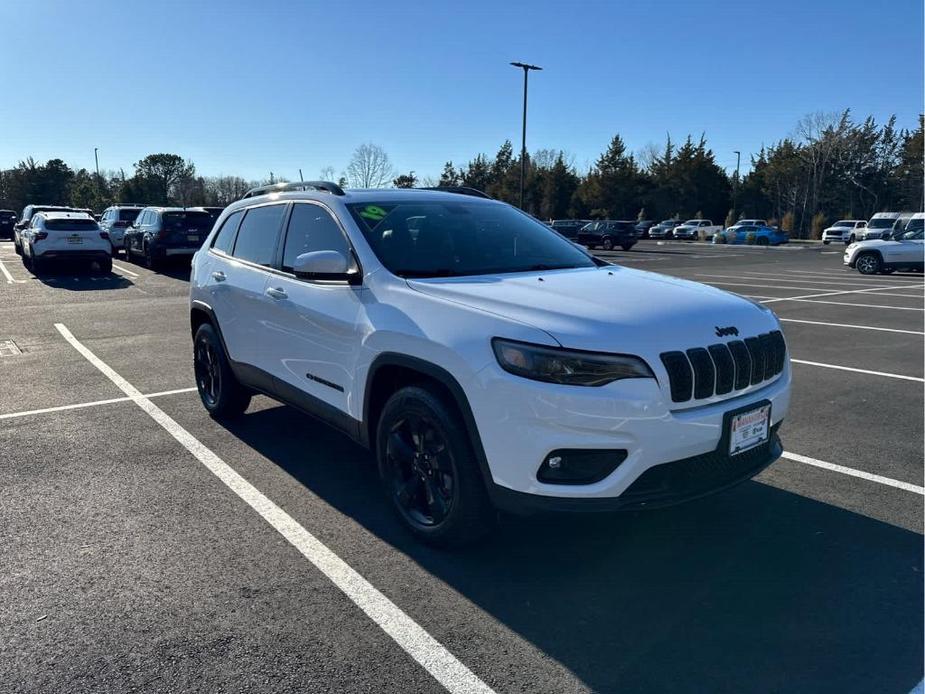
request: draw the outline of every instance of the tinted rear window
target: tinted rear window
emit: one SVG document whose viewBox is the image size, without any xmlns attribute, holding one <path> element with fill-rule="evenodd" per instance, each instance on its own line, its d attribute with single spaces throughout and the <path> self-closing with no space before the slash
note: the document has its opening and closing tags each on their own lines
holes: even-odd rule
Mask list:
<svg viewBox="0 0 925 694">
<path fill-rule="evenodd" d="M 167 212 L 163 214 L 163 219 L 164 229 L 175 231 L 184 231 L 188 230 L 205 231 L 211 230 L 213 219 L 208 213 L 195 211 L 186 211 L 184 212 Z"/>
<path fill-rule="evenodd" d="M 44 226 L 46 230 L 61 231 L 85 231 L 94 230 L 98 228 L 96 221 L 91 219 L 47 219 Z"/>
<path fill-rule="evenodd" d="M 130 222 L 135 220 L 142 208 L 123 208 L 119 209 L 118 220 L 121 221 L 128 221 Z"/>
</svg>

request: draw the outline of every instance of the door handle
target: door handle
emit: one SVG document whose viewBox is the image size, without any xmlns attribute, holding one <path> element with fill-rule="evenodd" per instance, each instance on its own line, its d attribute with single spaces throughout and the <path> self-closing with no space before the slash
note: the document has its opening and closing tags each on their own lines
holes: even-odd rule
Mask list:
<svg viewBox="0 0 925 694">
<path fill-rule="evenodd" d="M 211 278 L 217 282 L 221 282 L 226 280 L 226 275 L 220 271 L 216 271 L 211 273 Z"/>
<path fill-rule="evenodd" d="M 265 290 L 266 295 L 277 300 L 287 299 L 288 297 L 287 293 L 283 289 L 270 287 Z"/>
</svg>

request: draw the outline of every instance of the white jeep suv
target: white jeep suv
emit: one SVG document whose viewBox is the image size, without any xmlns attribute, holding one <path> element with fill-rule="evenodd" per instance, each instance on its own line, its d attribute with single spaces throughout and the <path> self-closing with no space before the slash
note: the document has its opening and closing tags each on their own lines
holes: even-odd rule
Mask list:
<svg viewBox="0 0 925 694">
<path fill-rule="evenodd" d="M 791 374 L 786 347 L 776 316 L 764 306 L 707 285 L 604 263 L 516 208 L 467 189 L 343 191 L 332 183 L 316 182 L 257 188 L 225 210 L 193 261 L 190 303 L 196 381 L 204 407 L 216 418 L 242 414 L 254 393 L 262 393 L 315 415 L 374 451 L 384 487 L 400 517 L 417 536 L 434 543 L 453 544 L 484 535 L 500 509 L 509 511 L 633 509 L 665 505 L 701 496 L 754 476 L 783 452 L 777 431 L 789 407 Z"/>
</svg>

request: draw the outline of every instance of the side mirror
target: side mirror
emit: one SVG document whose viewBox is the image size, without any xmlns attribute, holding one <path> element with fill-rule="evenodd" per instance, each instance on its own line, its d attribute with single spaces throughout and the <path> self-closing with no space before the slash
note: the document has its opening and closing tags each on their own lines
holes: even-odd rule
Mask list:
<svg viewBox="0 0 925 694">
<path fill-rule="evenodd" d="M 335 250 L 325 250 L 305 253 L 298 256 L 293 265 L 293 274 L 302 279 L 336 281 L 346 281 L 352 284 L 359 282 L 359 275 L 352 270 L 350 260 L 342 253 Z"/>
</svg>

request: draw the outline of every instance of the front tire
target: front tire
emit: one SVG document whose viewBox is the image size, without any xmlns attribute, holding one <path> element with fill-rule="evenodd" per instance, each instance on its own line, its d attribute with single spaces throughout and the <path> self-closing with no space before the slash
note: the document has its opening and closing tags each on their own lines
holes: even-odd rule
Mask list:
<svg viewBox="0 0 925 694">
<path fill-rule="evenodd" d="M 613 248 L 613 243 L 611 239 L 605 238 L 602 242 L 601 246 L 604 251 L 611 251 Z"/>
<path fill-rule="evenodd" d="M 440 546 L 455 546 L 481 539 L 493 526 L 497 515 L 489 500 L 473 450 L 455 407 L 441 395 L 426 386 L 409 386 L 395 392 L 385 404 L 377 428 L 376 445 L 379 473 L 386 495 L 406 527 L 417 537 L 427 543 Z"/>
<path fill-rule="evenodd" d="M 215 328 L 210 323 L 205 323 L 197 329 L 194 341 L 194 370 L 198 392 L 204 407 L 214 419 L 228 419 L 241 415 L 250 404 L 251 394 L 236 379 L 230 367 L 227 356 Z"/>
<path fill-rule="evenodd" d="M 769 246 L 769 239 L 766 237 L 758 237 L 756 241 L 756 244 L 760 246 Z"/>
<path fill-rule="evenodd" d="M 872 275 L 877 274 L 881 271 L 882 263 L 880 258 L 877 254 L 868 252 L 860 255 L 855 262 L 855 266 L 859 273 L 865 275 Z"/>
</svg>

